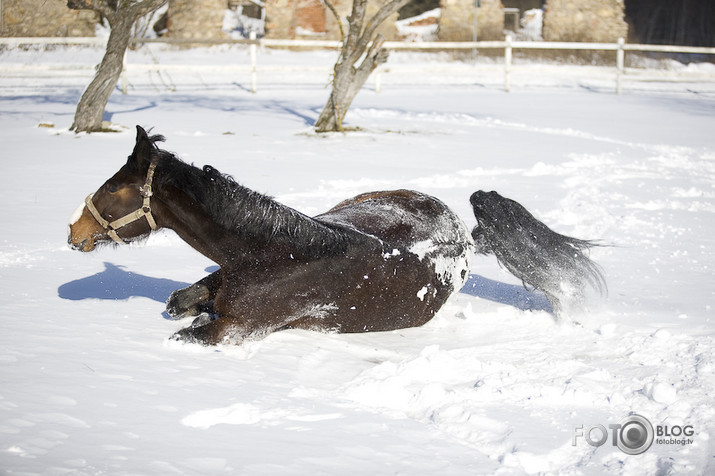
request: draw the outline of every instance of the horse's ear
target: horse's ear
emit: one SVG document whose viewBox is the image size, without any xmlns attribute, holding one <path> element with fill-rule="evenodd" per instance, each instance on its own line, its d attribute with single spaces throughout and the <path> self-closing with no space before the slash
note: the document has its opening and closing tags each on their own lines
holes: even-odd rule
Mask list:
<svg viewBox="0 0 715 476">
<path fill-rule="evenodd" d="M 154 145 L 147 133 L 141 126 L 137 125 L 136 127 L 137 131 L 135 146 L 131 156 L 129 157 L 130 161 L 134 161 L 140 168 L 145 165 L 148 166 L 151 160 L 151 153 L 154 148 Z"/>
<path fill-rule="evenodd" d="M 148 135 L 145 129 L 138 125 L 136 127 L 137 132 L 136 141 L 139 142 L 142 138 L 147 139 L 148 139 Z"/>
</svg>

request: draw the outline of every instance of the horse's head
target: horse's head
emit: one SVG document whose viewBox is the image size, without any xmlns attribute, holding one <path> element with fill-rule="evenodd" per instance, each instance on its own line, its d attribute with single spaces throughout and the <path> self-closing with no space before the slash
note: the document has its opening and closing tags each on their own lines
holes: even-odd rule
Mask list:
<svg viewBox="0 0 715 476">
<path fill-rule="evenodd" d="M 154 143 L 162 137 L 149 137 L 144 129 L 137 126 L 136 144 L 125 165 L 101 186 L 95 193 L 88 196 L 72 215 L 68 229 L 68 243 L 71 248 L 85 252 L 92 251 L 99 244 L 115 242 L 124 243 L 140 239 L 148 235 L 156 226 L 151 210 L 152 181 L 158 155 L 158 149 Z"/>
</svg>

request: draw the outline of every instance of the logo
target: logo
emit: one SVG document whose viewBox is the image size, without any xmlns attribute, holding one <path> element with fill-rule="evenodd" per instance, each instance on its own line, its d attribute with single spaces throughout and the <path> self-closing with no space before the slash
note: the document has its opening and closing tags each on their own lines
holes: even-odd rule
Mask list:
<svg viewBox="0 0 715 476">
<path fill-rule="evenodd" d="M 653 443 L 654 435 L 653 425 L 644 417 L 637 414 L 622 419 L 619 425 L 621 428 L 617 428 L 618 436 L 616 444 L 620 450 L 629 455 L 636 455 L 641 454 L 648 450 Z"/>
<path fill-rule="evenodd" d="M 598 424 L 584 428 L 584 425 L 574 426 L 572 445 L 576 446 L 579 438 L 583 438 L 591 446 L 600 447 L 610 440 L 612 446 L 616 446 L 624 453 L 630 455 L 638 455 L 647 451 L 653 443 L 671 445 L 685 445 L 693 443 L 693 439 L 685 437 L 692 437 L 696 433 L 691 425 L 681 426 L 674 426 L 658 425 L 655 429 L 648 419 L 638 414 L 633 414 L 621 420 L 618 424 L 609 424 L 607 430 L 604 425 Z"/>
</svg>

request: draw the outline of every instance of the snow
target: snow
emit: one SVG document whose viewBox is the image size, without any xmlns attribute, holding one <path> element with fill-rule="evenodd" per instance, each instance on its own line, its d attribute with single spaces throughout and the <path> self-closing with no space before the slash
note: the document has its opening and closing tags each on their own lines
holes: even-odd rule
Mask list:
<svg viewBox="0 0 715 476">
<path fill-rule="evenodd" d="M 530 41 L 537 41 L 542 40 L 543 20 L 543 9 L 529 9 L 524 12 L 520 22 L 521 30 L 516 35 L 519 40 Z"/>
<path fill-rule="evenodd" d="M 80 219 L 83 212 L 86 206 L 86 202 L 82 201 L 77 207 L 71 215 L 69 221 L 68 226 L 73 225 Z"/>
<path fill-rule="evenodd" d="M 420 301 L 424 301 L 424 298 L 427 293 L 429 289 L 429 287 L 428 286 L 424 286 L 416 294 Z"/>
<path fill-rule="evenodd" d="M 420 41 L 434 41 L 437 36 L 439 24 L 439 20 L 441 15 L 441 8 L 436 8 L 412 17 L 396 21 L 395 25 L 400 36 L 405 41 L 419 42 Z"/>
<path fill-rule="evenodd" d="M 248 38 L 252 32 L 256 33 L 257 37 L 262 37 L 265 32 L 265 20 L 251 17 L 243 13 L 243 5 L 237 5 L 235 10 L 227 9 L 224 14 L 222 27 L 223 31 L 235 39 Z M 263 15 L 265 10 L 261 9 Z"/>
<path fill-rule="evenodd" d="M 4 169 L 0 179 L 0 279 L 0 466 L 7 474 L 537 474 L 713 474 L 715 367 L 713 352 L 715 165 L 715 97 L 712 80 L 628 82 L 618 97 L 606 76 L 578 77 L 539 65 L 542 76 L 514 75 L 508 95 L 488 73 L 478 81 L 433 75 L 428 78 L 392 78 L 378 95 L 368 86 L 358 96 L 346 120 L 361 130 L 343 135 L 316 135 L 310 128 L 326 99 L 328 76 L 321 73 L 264 74 L 253 96 L 244 79 L 175 72 L 164 86 L 152 74 L 130 76 L 130 94 L 111 96 L 106 119 L 125 128 L 119 133 L 78 135 L 68 132 L 76 103 L 89 78 L 84 74 L 21 78 L 0 75 L 0 119 Z M 170 293 L 217 268 L 169 232 L 157 232 L 142 245 L 110 246 L 85 255 L 67 248 L 65 230 L 73 209 L 121 166 L 133 146 L 135 123 L 168 137 L 163 147 L 198 165 L 209 164 L 305 213 L 316 214 L 357 193 L 388 188 L 414 188 L 440 198 L 471 227 L 476 223 L 467 198 L 479 188 L 516 199 L 556 231 L 608 245 L 594 249 L 591 256 L 605 269 L 609 296 L 591 301 L 590 310 L 557 324 L 544 297 L 527 291 L 490 257 L 475 256 L 467 283 L 426 326 L 392 332 L 340 335 L 288 330 L 237 346 L 202 347 L 169 341 L 168 336 L 189 323 L 169 320 L 163 305 Z M 600 447 L 588 445 L 575 429 L 618 423 L 633 413 L 645 416 L 654 426 L 692 426 L 691 442 L 658 438 L 642 455 L 627 455 L 608 441 Z M 69 48 L 40 53 L 32 49 L 3 51 L 0 60 L 60 62 L 81 56 L 101 58 L 101 51 Z M 266 52 L 261 59 L 330 66 L 335 53 Z M 226 49 L 182 50 L 184 61 L 207 62 L 226 53 Z M 443 62 L 438 56 L 416 56 L 416 61 Z"/>
</svg>

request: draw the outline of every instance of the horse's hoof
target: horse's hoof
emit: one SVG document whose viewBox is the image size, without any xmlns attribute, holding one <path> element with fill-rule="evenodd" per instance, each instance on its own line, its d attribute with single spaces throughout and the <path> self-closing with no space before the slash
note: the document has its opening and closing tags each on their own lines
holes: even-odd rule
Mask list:
<svg viewBox="0 0 715 476">
<path fill-rule="evenodd" d="M 208 324 L 212 321 L 218 316 L 207 313 L 203 313 L 196 317 L 193 321 L 190 328 L 196 328 Z"/>
<path fill-rule="evenodd" d="M 184 310 L 180 310 L 174 307 L 167 306 L 166 311 L 169 316 L 172 320 L 181 320 L 186 318 L 193 317 L 199 314 L 198 310 L 195 308 L 191 308 Z"/>
<path fill-rule="evenodd" d="M 215 335 L 216 329 L 210 324 L 216 319 L 216 315 L 207 314 L 203 314 L 196 319 L 195 319 L 191 325 L 176 332 L 170 339 L 173 340 L 194 344 L 198 344 L 206 346 L 218 344 L 219 342 Z"/>
<path fill-rule="evenodd" d="M 208 290 L 203 286 L 198 286 L 195 285 L 172 292 L 167 301 L 166 306 L 166 311 L 172 318 L 177 320 L 189 317 L 195 317 L 200 315 L 203 310 L 201 304 L 206 302 L 208 298 Z"/>
<path fill-rule="evenodd" d="M 192 327 L 188 327 L 178 331 L 171 336 L 169 340 L 190 344 L 197 344 L 206 345 L 204 342 L 200 341 L 196 335 L 191 332 L 193 329 Z"/>
<path fill-rule="evenodd" d="M 166 311 L 169 316 L 176 320 L 189 316 L 185 316 L 187 309 L 186 307 L 182 306 L 181 300 L 180 298 L 182 290 L 177 290 L 172 292 L 166 302 Z"/>
</svg>

